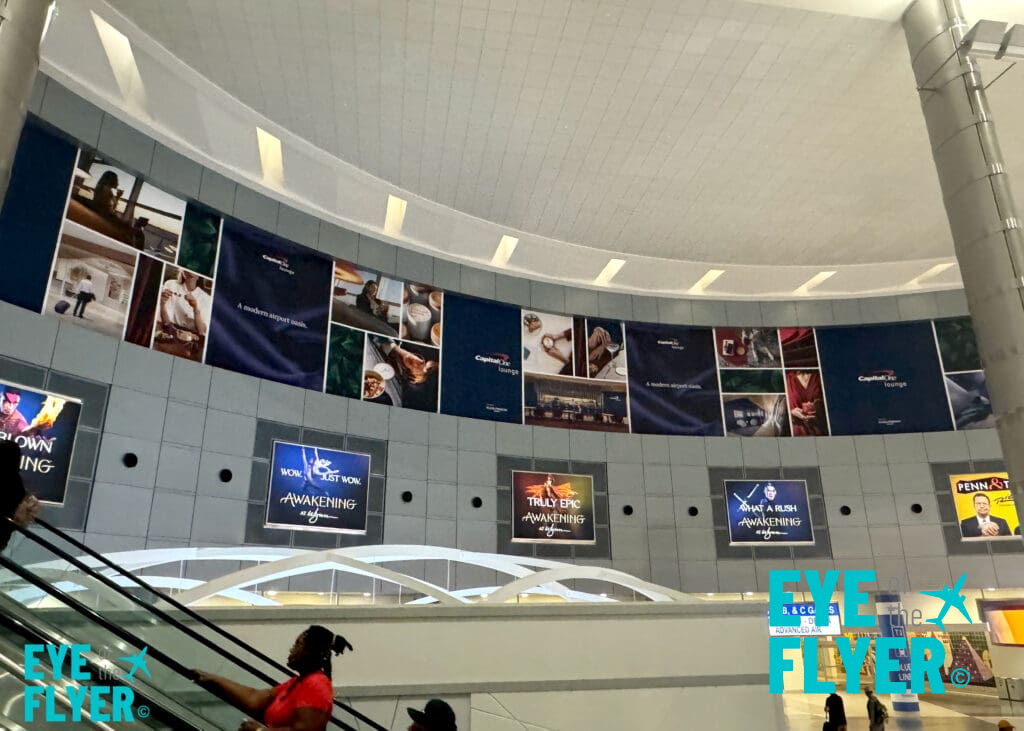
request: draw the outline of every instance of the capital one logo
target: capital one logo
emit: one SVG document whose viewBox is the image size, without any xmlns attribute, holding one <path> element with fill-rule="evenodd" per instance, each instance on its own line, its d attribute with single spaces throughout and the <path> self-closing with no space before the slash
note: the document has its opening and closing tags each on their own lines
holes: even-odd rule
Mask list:
<svg viewBox="0 0 1024 731">
<path fill-rule="evenodd" d="M 945 647 L 938 638 L 923 636 L 908 637 L 906 623 L 901 619 L 899 609 L 894 607 L 886 616 L 892 636 L 858 637 L 854 644 L 848 636 L 837 636 L 835 642 L 846 672 L 848 693 L 858 694 L 862 666 L 866 660 L 871 641 L 875 643 L 875 666 L 876 692 L 884 694 L 922 693 L 926 692 L 945 693 L 940 671 L 945 661 Z M 786 605 L 793 603 L 793 593 L 786 590 L 787 584 L 799 582 L 803 574 L 814 605 L 814 625 L 821 627 L 829 625 L 830 605 L 841 573 L 837 570 L 826 571 L 822 577 L 817 571 L 770 571 L 769 621 L 770 627 L 798 627 L 801 623 L 800 613 L 786 611 Z M 844 623 L 847 627 L 870 628 L 877 626 L 878 618 L 874 613 L 861 613 L 858 609 L 868 603 L 868 594 L 859 588 L 859 584 L 874 584 L 876 578 L 874 570 L 848 570 L 843 572 L 844 600 Z M 785 649 L 800 649 L 800 636 L 785 635 L 769 637 L 770 694 L 783 693 L 783 674 L 794 669 L 792 660 L 784 656 Z M 964 573 L 952 588 L 945 586 L 940 590 L 919 592 L 942 600 L 943 606 L 936 617 L 926 620 L 945 630 L 943 622 L 950 609 L 955 609 L 971 624 L 971 619 L 965 607 L 965 599 L 960 592 L 967 578 Z M 835 682 L 819 682 L 817 664 L 817 637 L 806 637 L 804 675 L 804 694 L 835 692 Z M 950 677 L 954 685 L 963 686 L 969 682 L 969 676 L 964 669 L 956 669 Z"/>
<path fill-rule="evenodd" d="M 149 706 L 141 705 L 133 709 L 135 697 L 133 688 L 114 681 L 121 680 L 132 681 L 137 671 L 150 676 L 145 657 L 148 647 L 144 647 L 139 654 L 118 658 L 132 663 L 130 670 L 122 676 L 103 672 L 94 679 L 88 668 L 86 656 L 92 653 L 88 644 L 29 644 L 24 646 L 24 678 L 26 682 L 23 695 L 24 721 L 28 723 L 43 721 L 50 723 L 81 723 L 86 717 L 94 723 L 122 723 L 147 718 L 150 714 Z M 48 659 L 49 669 L 44 665 L 43 658 Z"/>
</svg>

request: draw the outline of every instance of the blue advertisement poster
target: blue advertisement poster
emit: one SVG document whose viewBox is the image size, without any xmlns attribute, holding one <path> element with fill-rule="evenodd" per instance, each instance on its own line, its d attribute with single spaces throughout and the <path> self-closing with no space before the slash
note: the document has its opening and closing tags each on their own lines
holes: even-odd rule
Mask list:
<svg viewBox="0 0 1024 731">
<path fill-rule="evenodd" d="M 723 426 L 712 328 L 686 327 L 644 323 L 627 323 L 626 328 L 627 359 L 629 364 L 628 386 L 631 425 L 634 433 L 710 436 L 723 436 Z"/>
<path fill-rule="evenodd" d="M 21 448 L 21 474 L 25 489 L 43 502 L 63 504 L 76 433 L 81 410 L 81 402 L 61 395 L 39 391 L 9 383 L 0 383 L 0 440 L 14 440 Z"/>
<path fill-rule="evenodd" d="M 522 381 L 521 324 L 520 308 L 450 293 L 446 293 L 442 352 L 444 360 L 441 381 L 441 413 L 513 423 L 522 422 Z"/>
<path fill-rule="evenodd" d="M 725 484 L 730 540 L 730 545 L 802 545 L 814 543 L 806 480 L 726 480 Z"/>
<path fill-rule="evenodd" d="M 265 527 L 295 530 L 363 534 L 367 533 L 367 509 L 370 463 L 369 455 L 274 441 Z"/>
<path fill-rule="evenodd" d="M 933 332 L 929 322 L 817 329 L 817 341 L 832 435 L 849 435 L 944 431 L 953 428 Z"/>
<path fill-rule="evenodd" d="M 233 220 L 224 220 L 206 357 L 208 364 L 291 385 L 316 390 L 322 390 L 333 270 L 332 262 L 314 251 Z"/>
</svg>

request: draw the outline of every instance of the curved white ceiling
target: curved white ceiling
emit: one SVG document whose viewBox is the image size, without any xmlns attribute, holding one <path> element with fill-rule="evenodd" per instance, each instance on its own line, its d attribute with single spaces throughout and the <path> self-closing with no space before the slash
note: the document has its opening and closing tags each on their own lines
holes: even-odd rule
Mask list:
<svg viewBox="0 0 1024 731">
<path fill-rule="evenodd" d="M 273 0 L 108 0 L 121 15 L 98 0 L 63 0 L 43 57 L 46 70 L 109 109 L 113 104 L 146 130 L 237 178 L 260 180 L 254 132 L 241 138 L 227 129 L 242 120 L 271 129 L 285 144 L 284 185 L 270 192 L 281 200 L 398 244 L 487 267 L 503 233 L 521 238 L 507 269 L 514 274 L 587 286 L 613 256 L 627 260 L 612 289 L 681 296 L 712 267 L 726 272 L 701 295 L 787 297 L 821 270 L 837 271 L 811 294 L 838 296 L 960 286 L 956 266 L 921 283 L 914 279 L 953 258 L 951 241 L 898 17 L 898 2 L 823 0 L 827 13 L 789 7 L 797 2 L 726 0 L 509 0 L 505 2 Z M 88 63 L 85 7 L 93 8 L 131 40 L 145 93 L 142 97 L 110 82 L 117 75 Z M 401 235 L 382 234 L 386 192 L 411 200 Z M 186 80 L 191 89 L 181 101 L 168 91 L 171 79 Z"/>
</svg>

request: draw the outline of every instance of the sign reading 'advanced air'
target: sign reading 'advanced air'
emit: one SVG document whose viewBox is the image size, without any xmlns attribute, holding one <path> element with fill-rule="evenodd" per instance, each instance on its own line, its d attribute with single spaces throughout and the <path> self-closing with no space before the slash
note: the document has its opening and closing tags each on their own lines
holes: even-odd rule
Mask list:
<svg viewBox="0 0 1024 731">
<path fill-rule="evenodd" d="M 367 504 L 370 469 L 370 455 L 340 451 L 276 441 L 273 446 L 273 454 L 265 527 L 296 530 L 365 534 L 367 530 Z"/>
</svg>

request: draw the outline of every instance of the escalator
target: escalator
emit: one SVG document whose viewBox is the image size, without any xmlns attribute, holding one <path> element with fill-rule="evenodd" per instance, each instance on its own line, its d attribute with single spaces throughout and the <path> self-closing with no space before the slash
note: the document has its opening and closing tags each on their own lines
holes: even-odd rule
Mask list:
<svg viewBox="0 0 1024 731">
<path fill-rule="evenodd" d="M 245 711 L 193 683 L 195 667 L 254 688 L 274 687 L 295 673 L 144 582 L 43 520 L 36 529 L 21 532 L 43 556 L 41 563 L 24 568 L 0 554 L 0 638 L 14 638 L 0 645 L 0 727 L 20 728 L 26 713 L 22 699 L 43 691 L 27 690 L 24 669 L 26 644 L 63 646 L 89 645 L 82 659 L 100 685 L 129 687 L 137 700 L 134 707 L 146 706 L 153 728 L 235 730 L 246 717 Z M 327 729 L 386 731 L 384 727 L 337 699 Z M 82 719 L 82 728 L 129 728 L 133 723 L 106 721 L 107 714 L 99 713 L 100 720 Z M 54 697 L 50 704 L 57 711 L 90 691 L 72 687 L 65 698 Z M 54 670 L 43 665 L 42 674 L 50 685 L 65 686 L 64 680 L 51 682 Z M 142 652 L 146 673 L 134 665 Z M 67 674 L 67 661 L 55 663 Z M 46 728 L 33 721 L 31 728 Z"/>
</svg>

